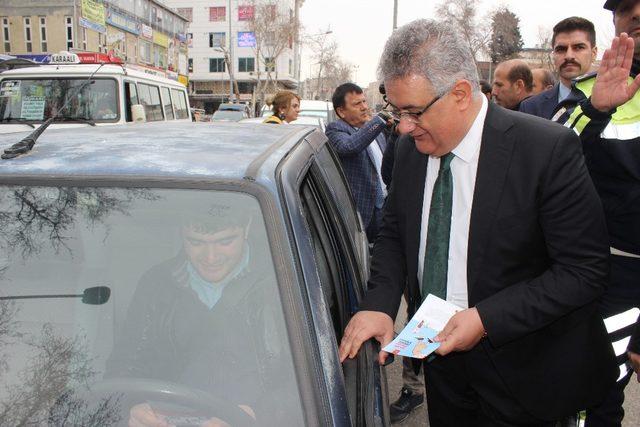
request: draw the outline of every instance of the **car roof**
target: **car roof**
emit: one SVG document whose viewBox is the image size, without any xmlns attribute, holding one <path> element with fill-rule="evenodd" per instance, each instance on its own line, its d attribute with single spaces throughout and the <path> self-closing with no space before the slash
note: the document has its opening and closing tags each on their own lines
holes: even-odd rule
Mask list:
<svg viewBox="0 0 640 427">
<path fill-rule="evenodd" d="M 173 178 L 242 179 L 250 175 L 255 180 L 264 178 L 272 180 L 275 169 L 282 158 L 312 129 L 295 126 L 266 126 L 229 123 L 210 123 L 174 122 L 170 123 L 146 123 L 70 129 L 49 129 L 42 134 L 30 153 L 8 160 L 0 160 L 0 178 L 27 176 L 61 178 L 84 176 L 90 177 L 113 178 L 133 176 L 139 178 Z M 25 137 L 28 133 L 0 134 L 0 149 L 4 150 Z"/>
</svg>

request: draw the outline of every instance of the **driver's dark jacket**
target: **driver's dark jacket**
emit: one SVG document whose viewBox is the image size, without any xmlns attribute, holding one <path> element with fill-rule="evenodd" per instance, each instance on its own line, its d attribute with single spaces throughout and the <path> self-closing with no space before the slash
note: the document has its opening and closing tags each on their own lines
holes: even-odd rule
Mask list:
<svg viewBox="0 0 640 427">
<path fill-rule="evenodd" d="M 281 373 L 278 354 L 283 341 L 278 335 L 272 312 L 281 306 L 275 299 L 273 285 L 265 286 L 264 271 L 256 262 L 252 262 L 226 285 L 221 298 L 211 310 L 203 304 L 189 285 L 186 257 L 180 255 L 153 268 L 142 277 L 129 307 L 127 316 L 113 353 L 107 362 L 106 377 L 150 378 L 173 382 L 204 390 L 235 404 L 246 404 L 256 410 L 277 382 L 282 383 Z"/>
</svg>

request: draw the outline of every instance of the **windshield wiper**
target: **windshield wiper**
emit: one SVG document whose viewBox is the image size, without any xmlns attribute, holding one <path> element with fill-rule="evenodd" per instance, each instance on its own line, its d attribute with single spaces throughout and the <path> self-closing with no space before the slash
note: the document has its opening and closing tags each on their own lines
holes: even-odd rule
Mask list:
<svg viewBox="0 0 640 427">
<path fill-rule="evenodd" d="M 96 126 L 95 122 L 91 119 L 83 117 L 61 116 L 57 117 L 56 117 L 54 121 L 69 122 L 79 122 L 88 124 L 92 126 Z"/>
<path fill-rule="evenodd" d="M 34 124 L 27 122 L 31 119 L 29 119 L 18 117 L 13 117 L 9 116 L 9 117 L 0 118 L 0 122 L 16 122 L 30 126 L 31 128 L 35 128 Z"/>
</svg>

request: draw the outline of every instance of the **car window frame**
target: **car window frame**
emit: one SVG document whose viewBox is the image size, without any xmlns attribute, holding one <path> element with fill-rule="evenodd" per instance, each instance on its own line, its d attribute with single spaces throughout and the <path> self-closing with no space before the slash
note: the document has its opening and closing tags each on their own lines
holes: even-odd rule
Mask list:
<svg viewBox="0 0 640 427">
<path fill-rule="evenodd" d="M 306 319 L 308 312 L 303 308 L 307 300 L 301 290 L 296 269 L 291 266 L 292 254 L 288 245 L 286 226 L 274 195 L 262 186 L 246 181 L 219 179 L 162 178 L 158 177 L 77 175 L 72 177 L 43 177 L 39 175 L 4 176 L 0 173 L 0 185 L 98 187 L 142 188 L 163 189 L 240 191 L 256 198 L 264 217 L 266 230 L 273 259 L 290 348 L 303 412 L 305 420 L 318 420 L 318 425 L 331 425 L 332 420 L 327 408 L 326 388 L 320 388 L 317 379 L 308 372 L 322 373 L 315 362 L 315 353 L 309 350 L 316 344 L 311 329 L 311 321 Z"/>
</svg>

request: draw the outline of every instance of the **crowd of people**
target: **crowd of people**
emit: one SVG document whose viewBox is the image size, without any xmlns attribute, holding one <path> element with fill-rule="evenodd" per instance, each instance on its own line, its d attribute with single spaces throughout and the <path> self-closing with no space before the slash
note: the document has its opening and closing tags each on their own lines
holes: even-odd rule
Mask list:
<svg viewBox="0 0 640 427">
<path fill-rule="evenodd" d="M 430 292 L 461 307 L 435 339 L 440 343 L 435 359 L 403 361 L 403 386 L 400 397 L 391 406 L 392 422 L 400 422 L 427 399 L 430 426 L 552 426 L 572 420 L 581 411 L 586 411 L 586 426 L 620 426 L 623 418 L 624 390 L 635 370 L 640 382 L 640 319 L 612 335 L 602 320 L 640 305 L 640 32 L 640 0 L 606 0 L 604 7 L 612 12 L 616 36 L 598 66 L 595 25 L 580 16 L 563 19 L 554 26 L 552 41 L 554 71 L 530 68 L 521 58 L 498 63 L 491 83 L 479 79 L 476 63 L 462 35 L 443 23 L 419 19 L 396 30 L 388 40 L 381 57 L 378 71 L 386 108 L 372 116 L 361 88 L 350 82 L 336 88 L 332 100 L 338 120 L 328 125 L 325 133 L 339 157 L 372 248 L 369 290 L 344 332 L 339 351 L 341 360 L 355 357 L 362 343 L 374 337 L 383 347 L 393 339 L 395 318 L 404 295 L 410 318 Z M 616 355 L 611 342 L 630 335 L 626 351 Z M 381 364 L 389 354 L 380 352 Z"/>
</svg>

